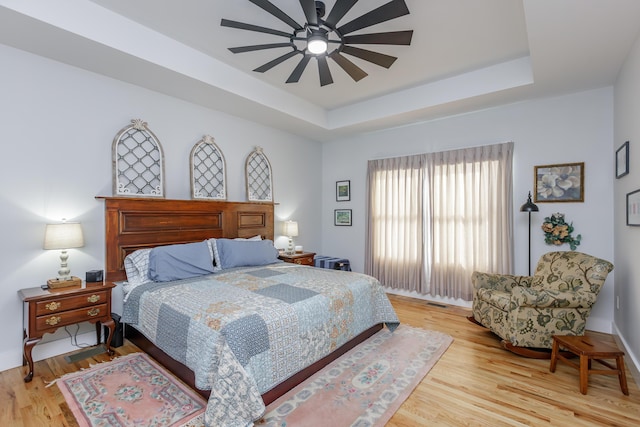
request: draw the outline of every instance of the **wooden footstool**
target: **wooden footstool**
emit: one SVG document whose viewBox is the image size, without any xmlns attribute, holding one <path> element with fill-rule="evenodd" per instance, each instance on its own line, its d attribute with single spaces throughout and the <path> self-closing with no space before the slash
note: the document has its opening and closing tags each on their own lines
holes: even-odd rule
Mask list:
<svg viewBox="0 0 640 427">
<path fill-rule="evenodd" d="M 570 336 L 554 335 L 550 367 L 550 372 L 555 372 L 557 361 L 559 359 L 579 370 L 580 374 L 580 390 L 582 394 L 586 394 L 588 385 L 588 374 L 618 375 L 621 389 L 625 395 L 629 395 L 624 364 L 624 352 L 618 349 L 614 342 L 607 342 L 596 335 L 586 333 L 584 336 Z M 561 354 L 559 350 L 560 346 L 579 357 L 579 364 L 569 360 Z M 592 369 L 592 359 L 610 369 L 602 370 Z M 612 359 L 616 359 L 616 367 L 601 359 Z"/>
</svg>

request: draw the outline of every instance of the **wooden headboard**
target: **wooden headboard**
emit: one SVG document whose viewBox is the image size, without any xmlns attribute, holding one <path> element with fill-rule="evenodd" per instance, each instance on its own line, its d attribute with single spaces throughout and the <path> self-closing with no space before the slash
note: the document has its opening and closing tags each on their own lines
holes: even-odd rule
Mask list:
<svg viewBox="0 0 640 427">
<path fill-rule="evenodd" d="M 261 203 L 191 200 L 178 200 L 122 197 L 97 197 L 105 200 L 105 225 L 106 263 L 105 280 L 109 282 L 125 280 L 124 259 L 127 255 L 139 249 L 171 244 L 186 243 L 200 241 L 210 238 L 222 238 L 249 237 L 261 234 L 263 238 L 274 240 L 274 203 Z"/>
</svg>

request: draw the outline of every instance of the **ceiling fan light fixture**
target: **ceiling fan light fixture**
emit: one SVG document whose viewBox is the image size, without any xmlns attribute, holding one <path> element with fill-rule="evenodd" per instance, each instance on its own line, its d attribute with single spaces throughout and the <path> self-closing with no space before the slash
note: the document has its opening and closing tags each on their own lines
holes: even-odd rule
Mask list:
<svg viewBox="0 0 640 427">
<path fill-rule="evenodd" d="M 328 48 L 328 42 L 325 36 L 321 34 L 315 33 L 308 37 L 307 42 L 307 50 L 312 54 L 317 55 L 322 54 L 327 52 Z"/>
</svg>

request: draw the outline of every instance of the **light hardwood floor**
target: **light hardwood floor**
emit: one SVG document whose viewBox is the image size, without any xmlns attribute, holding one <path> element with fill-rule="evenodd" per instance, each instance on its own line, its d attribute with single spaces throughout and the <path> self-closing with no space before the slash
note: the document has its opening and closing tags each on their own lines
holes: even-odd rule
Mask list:
<svg viewBox="0 0 640 427">
<path fill-rule="evenodd" d="M 454 342 L 387 425 L 399 427 L 436 426 L 640 426 L 640 390 L 628 371 L 629 396 L 622 395 L 616 376 L 590 375 L 588 394 L 583 396 L 579 391 L 578 371 L 564 364 L 559 364 L 555 373 L 549 373 L 549 361 L 521 358 L 502 349 L 497 337 L 466 319 L 467 310 L 454 307 L 441 308 L 420 300 L 402 297 L 389 296 L 403 324 L 446 332 L 454 338 Z M 26 385 L 23 381 L 24 367 L 0 372 L 0 426 L 77 426 L 57 386 L 46 387 L 47 383 L 64 374 L 88 367 L 90 363 L 106 361 L 110 358 L 103 354 L 74 363 L 67 363 L 62 355 L 36 363 L 34 380 Z M 115 350 L 119 356 L 138 350 L 135 346 L 127 343 Z"/>
</svg>

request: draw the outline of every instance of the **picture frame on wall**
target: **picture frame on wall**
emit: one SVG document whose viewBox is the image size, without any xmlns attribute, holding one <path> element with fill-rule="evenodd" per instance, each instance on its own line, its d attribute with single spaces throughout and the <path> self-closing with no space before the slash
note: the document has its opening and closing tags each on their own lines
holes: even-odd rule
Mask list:
<svg viewBox="0 0 640 427">
<path fill-rule="evenodd" d="M 336 201 L 350 201 L 350 180 L 344 180 L 340 181 L 336 181 Z"/>
<path fill-rule="evenodd" d="M 628 174 L 629 172 L 629 141 L 626 141 L 616 152 L 616 178 L 618 179 Z"/>
<path fill-rule="evenodd" d="M 627 211 L 626 220 L 626 224 L 629 226 L 640 226 L 640 189 L 634 191 L 627 194 L 626 199 L 626 213 Z"/>
<path fill-rule="evenodd" d="M 583 161 L 578 163 L 570 163 L 534 166 L 534 185 L 535 191 L 534 202 L 539 203 L 572 202 L 584 202 L 584 183 L 585 165 Z"/>
<path fill-rule="evenodd" d="M 334 226 L 352 226 L 352 209 L 334 209 Z"/>
</svg>

